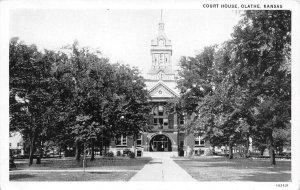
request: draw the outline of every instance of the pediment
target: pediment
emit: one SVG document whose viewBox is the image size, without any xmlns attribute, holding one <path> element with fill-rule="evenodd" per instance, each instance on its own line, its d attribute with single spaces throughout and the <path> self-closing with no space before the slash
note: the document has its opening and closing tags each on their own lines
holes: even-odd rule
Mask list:
<svg viewBox="0 0 300 190">
<path fill-rule="evenodd" d="M 158 84 L 154 86 L 154 87 L 149 90 L 149 95 L 153 98 L 171 98 L 178 97 L 178 95 L 164 84 L 162 83 L 158 83 Z"/>
</svg>

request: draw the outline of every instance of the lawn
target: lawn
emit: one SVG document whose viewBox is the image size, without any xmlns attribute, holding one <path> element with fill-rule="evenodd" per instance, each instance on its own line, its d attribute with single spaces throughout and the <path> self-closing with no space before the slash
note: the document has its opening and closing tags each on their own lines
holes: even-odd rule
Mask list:
<svg viewBox="0 0 300 190">
<path fill-rule="evenodd" d="M 84 172 L 39 172 L 29 171 L 31 172 L 21 173 L 10 173 L 10 180 L 13 181 L 129 181 L 129 179 L 137 172 Z"/>
<path fill-rule="evenodd" d="M 82 161 L 76 161 L 73 159 L 44 159 L 41 164 L 34 164 L 29 167 L 27 162 L 22 161 L 20 160 L 16 160 L 17 169 L 10 172 L 10 180 L 15 181 L 127 181 L 147 163 L 152 159 L 147 157 L 131 159 L 127 157 L 116 157 L 114 158 L 97 158 L 93 161 L 87 160 L 86 168 L 86 172 L 83 172 L 82 165 Z M 48 170 L 57 170 L 55 171 L 46 171 Z M 61 171 L 66 170 L 68 171 Z"/>
<path fill-rule="evenodd" d="M 194 178 L 200 181 L 243 181 L 266 182 L 287 182 L 291 181 L 291 161 L 277 161 L 277 166 L 270 166 L 269 160 L 263 160 L 241 159 L 234 159 L 230 160 L 227 158 L 222 157 L 216 158 L 206 158 L 202 158 L 178 159 L 173 160 L 188 173 Z"/>
</svg>

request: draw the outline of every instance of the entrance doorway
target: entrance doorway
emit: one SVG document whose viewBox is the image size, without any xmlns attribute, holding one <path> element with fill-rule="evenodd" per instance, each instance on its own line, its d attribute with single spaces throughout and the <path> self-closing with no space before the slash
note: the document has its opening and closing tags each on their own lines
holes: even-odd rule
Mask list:
<svg viewBox="0 0 300 190">
<path fill-rule="evenodd" d="M 160 152 L 171 151 L 172 151 L 172 144 L 170 139 L 165 135 L 159 134 L 161 135 L 157 135 L 152 138 L 150 142 L 150 151 Z"/>
</svg>

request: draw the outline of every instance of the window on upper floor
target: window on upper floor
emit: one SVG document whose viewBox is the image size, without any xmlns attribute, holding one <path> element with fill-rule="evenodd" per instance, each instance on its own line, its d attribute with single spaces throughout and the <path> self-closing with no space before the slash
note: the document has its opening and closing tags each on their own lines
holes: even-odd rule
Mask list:
<svg viewBox="0 0 300 190">
<path fill-rule="evenodd" d="M 164 107 L 162 106 L 158 106 L 158 114 L 159 116 L 163 116 L 164 114 Z"/>
<path fill-rule="evenodd" d="M 167 126 L 168 124 L 168 120 L 169 119 L 165 118 L 163 120 L 163 125 Z"/>
<path fill-rule="evenodd" d="M 137 146 L 141 146 L 142 142 L 142 135 L 140 132 L 137 136 L 137 141 L 136 139 L 137 145 Z"/>
<path fill-rule="evenodd" d="M 164 118 L 153 118 L 153 124 L 156 125 L 162 125 L 160 126 L 164 125 Z M 167 125 L 167 124 L 166 123 L 166 125 Z"/>
<path fill-rule="evenodd" d="M 204 146 L 205 144 L 205 142 L 201 136 L 195 136 L 195 146 Z"/>
<path fill-rule="evenodd" d="M 154 125 L 158 125 L 158 118 L 153 118 L 153 123 Z"/>
<path fill-rule="evenodd" d="M 115 144 L 118 146 L 127 146 L 127 136 L 123 134 L 118 136 L 117 136 L 115 140 Z"/>
<path fill-rule="evenodd" d="M 181 115 L 179 118 L 179 124 L 182 125 L 185 123 L 184 115 Z"/>
<path fill-rule="evenodd" d="M 164 106 L 157 106 L 153 108 L 153 115 L 156 116 L 164 116 Z"/>
</svg>

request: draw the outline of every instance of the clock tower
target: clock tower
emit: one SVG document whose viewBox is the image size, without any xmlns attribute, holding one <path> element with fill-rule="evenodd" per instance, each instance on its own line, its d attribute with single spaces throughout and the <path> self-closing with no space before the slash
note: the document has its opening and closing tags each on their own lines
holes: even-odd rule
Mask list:
<svg viewBox="0 0 300 190">
<path fill-rule="evenodd" d="M 150 51 L 152 60 L 151 67 L 150 71 L 148 73 L 148 77 L 155 80 L 174 80 L 175 74 L 172 69 L 172 47 L 171 40 L 166 36 L 164 28 L 164 23 L 162 20 L 162 12 L 161 15 L 161 19 L 158 25 L 158 32 L 156 36 L 152 41 L 151 39 L 151 47 Z"/>
</svg>

